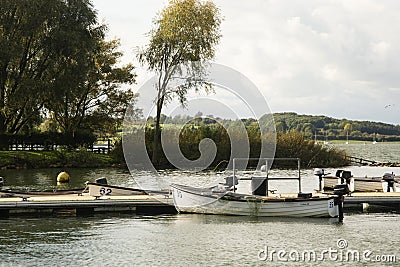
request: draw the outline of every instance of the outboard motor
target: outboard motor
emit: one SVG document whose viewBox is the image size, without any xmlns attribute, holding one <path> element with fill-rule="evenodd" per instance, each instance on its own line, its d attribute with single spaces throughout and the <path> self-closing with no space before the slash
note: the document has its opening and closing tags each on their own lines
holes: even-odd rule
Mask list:
<svg viewBox="0 0 400 267">
<path fill-rule="evenodd" d="M 314 171 L 314 175 L 318 176 L 319 178 L 319 191 L 322 191 L 322 176 L 324 176 L 325 175 L 324 170 L 325 169 L 315 168 Z"/>
<path fill-rule="evenodd" d="M 233 177 L 234 176 L 228 176 L 230 177 L 225 177 L 225 184 L 223 184 L 229 188 L 233 187 L 234 185 L 238 185 L 238 179 Z"/>
<path fill-rule="evenodd" d="M 343 170 L 337 170 L 335 176 L 337 177 L 341 177 L 341 172 L 342 174 Z"/>
<path fill-rule="evenodd" d="M 338 205 L 339 217 L 339 222 L 342 222 L 343 220 L 343 209 L 344 195 L 346 195 L 350 193 L 350 192 L 349 188 L 347 184 L 339 184 L 334 186 L 334 195 L 338 196 L 335 199 L 335 205 Z"/>
<path fill-rule="evenodd" d="M 350 184 L 350 178 L 352 177 L 351 172 L 352 171 L 342 171 L 341 178 L 341 182 L 343 183 Z"/>
<path fill-rule="evenodd" d="M 95 181 L 95 183 L 106 185 L 108 184 L 107 181 L 108 180 L 104 177 L 100 177 L 102 178 L 97 178 Z"/>
<path fill-rule="evenodd" d="M 0 177 L 0 186 L 3 186 L 4 185 L 4 181 L 3 177 Z"/>
<path fill-rule="evenodd" d="M 252 177 L 251 182 L 251 190 L 253 195 L 264 196 L 268 195 L 267 194 L 267 181 L 266 177 Z"/>
<path fill-rule="evenodd" d="M 339 196 L 343 196 L 349 194 L 350 192 L 349 188 L 347 184 L 338 184 L 334 186 L 334 190 L 333 194 Z"/>
<path fill-rule="evenodd" d="M 319 176 L 323 176 L 324 174 L 324 169 L 319 168 L 315 168 L 314 171 L 314 175 Z"/>
<path fill-rule="evenodd" d="M 394 174 L 392 173 L 385 173 L 382 180 L 385 182 L 387 182 L 387 191 L 385 192 L 390 192 L 390 188 L 392 188 L 393 192 L 395 192 L 394 183 L 395 183 Z"/>
</svg>

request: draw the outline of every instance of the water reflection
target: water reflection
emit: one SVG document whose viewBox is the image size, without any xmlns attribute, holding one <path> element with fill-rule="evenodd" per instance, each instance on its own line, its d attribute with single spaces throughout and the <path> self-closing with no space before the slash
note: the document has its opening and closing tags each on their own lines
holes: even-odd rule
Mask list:
<svg viewBox="0 0 400 267">
<path fill-rule="evenodd" d="M 179 220 L 175 220 L 177 224 L 193 223 L 200 224 L 286 224 L 290 224 L 325 225 L 337 224 L 338 222 L 336 218 L 296 218 L 274 217 L 267 217 L 245 216 L 225 216 L 217 215 L 195 214 L 179 214 Z"/>
<path fill-rule="evenodd" d="M 312 249 L 321 250 L 336 246 L 336 241 L 340 238 L 347 240 L 351 249 L 370 249 L 376 253 L 383 252 L 400 253 L 398 240 L 393 234 L 400 220 L 400 216 L 392 214 L 379 214 L 373 215 L 357 214 L 346 217 L 344 224 L 333 224 L 327 219 L 256 218 L 236 216 L 194 215 L 189 214 L 146 216 L 121 214 L 117 216 L 98 215 L 91 217 L 39 218 L 13 218 L 0 221 L 0 257 L 2 265 L 36 266 L 40 265 L 61 266 L 82 265 L 87 266 L 104 265 L 143 266 L 156 265 L 171 266 L 192 265 L 235 266 L 268 264 L 257 259 L 257 252 L 267 245 L 273 249 Z M 330 266 L 333 262 L 327 262 L 320 265 Z"/>
</svg>

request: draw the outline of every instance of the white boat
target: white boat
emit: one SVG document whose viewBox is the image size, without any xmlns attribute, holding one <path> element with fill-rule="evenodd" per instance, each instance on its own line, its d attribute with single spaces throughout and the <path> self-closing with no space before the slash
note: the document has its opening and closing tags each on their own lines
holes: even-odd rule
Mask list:
<svg viewBox="0 0 400 267">
<path fill-rule="evenodd" d="M 339 207 L 342 203 L 337 196 L 300 197 L 290 197 L 270 196 L 261 196 L 240 194 L 229 191 L 224 193 L 216 192 L 209 188 L 197 188 L 181 185 L 171 184 L 174 204 L 178 212 L 189 213 L 215 214 L 220 215 L 237 215 L 252 216 L 275 217 L 339 217 Z"/>
<path fill-rule="evenodd" d="M 269 177 L 268 173 L 264 176 L 259 176 L 248 178 L 238 178 L 235 174 L 235 158 L 233 161 L 233 176 L 226 178 L 225 184 L 202 188 L 193 187 L 184 185 L 171 184 L 173 198 L 175 206 L 178 212 L 191 213 L 226 215 L 259 216 L 268 217 L 339 217 L 339 221 L 343 219 L 343 195 L 348 193 L 347 185 L 344 185 L 347 190 L 346 192 L 343 187 L 336 191 L 337 195 L 323 195 L 313 196 L 312 193 L 301 193 L 300 182 L 300 170 L 297 178 L 275 178 Z M 291 180 L 298 180 L 299 186 L 299 193 L 293 194 L 276 194 L 268 195 L 268 180 L 279 180 L 277 179 Z M 250 180 L 253 194 L 245 194 L 237 193 L 235 189 L 239 180 Z M 300 166 L 299 158 L 298 161 L 298 166 Z"/>
<path fill-rule="evenodd" d="M 95 180 L 97 181 L 95 182 L 86 182 L 86 185 L 89 191 L 89 195 L 94 197 L 109 196 L 116 196 L 137 195 L 145 195 L 148 193 L 144 190 L 135 188 L 122 187 L 118 186 L 108 185 L 107 182 L 106 178 L 100 178 Z"/>
<path fill-rule="evenodd" d="M 376 137 L 376 133 L 374 133 L 373 141 L 372 144 L 377 144 Z"/>
<path fill-rule="evenodd" d="M 353 177 L 349 171 L 338 170 L 334 176 L 321 176 L 322 182 L 321 190 L 333 190 L 335 185 L 345 183 L 349 186 L 349 190 L 352 192 L 400 192 L 400 179 L 393 177 L 394 182 L 388 186 L 388 182 L 385 179 L 385 175 L 388 176 L 386 173 L 383 177 Z"/>
<path fill-rule="evenodd" d="M 351 178 L 344 182 L 348 184 L 349 186 L 349 190 L 352 192 L 382 192 L 383 190 L 382 179 L 381 177 L 371 177 L 367 178 L 357 177 L 358 178 L 351 177 Z M 326 176 L 322 178 L 322 185 L 323 190 L 333 190 L 333 189 L 335 185 L 343 183 L 343 179 L 339 177 L 333 176 Z"/>
<path fill-rule="evenodd" d="M 356 178 L 352 178 L 354 185 L 354 192 L 383 192 L 382 177 L 354 177 Z"/>
<path fill-rule="evenodd" d="M 335 176 L 324 176 L 322 179 L 322 190 L 333 190 L 334 186 L 341 183 L 341 178 L 339 178 Z"/>
<path fill-rule="evenodd" d="M 17 190 L 8 189 L 4 190 L 0 190 L 0 198 L 11 197 L 17 197 L 26 198 L 40 196 L 48 196 L 69 195 L 80 195 L 87 192 L 85 188 L 76 188 L 78 189 L 57 190 L 53 190 L 35 191 L 27 190 L 23 191 Z"/>
</svg>

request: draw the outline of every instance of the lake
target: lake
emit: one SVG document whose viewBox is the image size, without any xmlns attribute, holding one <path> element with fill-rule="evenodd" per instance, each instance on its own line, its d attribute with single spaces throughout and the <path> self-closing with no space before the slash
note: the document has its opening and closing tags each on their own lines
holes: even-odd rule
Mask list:
<svg viewBox="0 0 400 267">
<path fill-rule="evenodd" d="M 203 266 L 281 266 L 288 263 L 292 266 L 316 265 L 325 266 L 376 266 L 398 266 L 400 261 L 400 248 L 399 233 L 400 213 L 346 213 L 342 225 L 331 219 L 317 219 L 259 218 L 232 216 L 194 215 L 184 214 L 151 216 L 128 214 L 95 215 L 90 217 L 27 217 L 0 219 L 0 266 Z M 56 177 L 61 170 L 53 169 L 41 170 L 0 170 L 0 176 L 4 176 L 8 187 L 23 189 L 28 188 L 40 190 L 57 188 Z M 71 179 L 70 188 L 84 187 L 84 181 L 92 181 L 96 178 L 106 176 L 110 184 L 134 187 L 138 185 L 133 177 L 140 180 L 150 176 L 147 172 L 133 172 L 133 176 L 124 170 L 114 169 L 68 169 Z M 361 145 L 339 145 L 347 150 L 352 149 L 358 153 L 352 155 L 380 161 L 400 161 L 400 144 L 386 144 L 366 145 L 370 150 Z M 223 178 L 227 173 L 204 173 L 196 174 L 179 171 L 165 171 L 160 173 L 165 180 L 197 185 Z M 400 174 L 400 168 L 366 167 L 351 166 L 347 168 L 356 176 L 377 175 L 390 171 Z M 313 170 L 302 170 L 302 183 L 304 192 L 310 192 L 318 187 L 318 178 L 313 175 Z M 289 191 L 296 190 L 298 184 L 292 182 L 285 184 L 277 183 L 272 186 L 281 191 Z M 285 174 L 289 171 L 275 171 L 274 175 Z M 332 168 L 326 172 L 335 172 Z"/>
<path fill-rule="evenodd" d="M 358 143 L 351 143 L 351 140 L 348 145 L 344 144 L 334 144 L 333 146 L 337 147 L 344 150 L 348 152 L 349 155 L 366 159 L 373 160 L 379 162 L 400 162 L 400 143 L 380 142 L 373 145 L 372 142 Z"/>
</svg>

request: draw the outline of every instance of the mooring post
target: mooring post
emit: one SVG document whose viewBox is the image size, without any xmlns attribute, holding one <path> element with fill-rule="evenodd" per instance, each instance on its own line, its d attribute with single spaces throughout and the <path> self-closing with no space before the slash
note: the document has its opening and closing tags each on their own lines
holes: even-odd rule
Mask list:
<svg viewBox="0 0 400 267">
<path fill-rule="evenodd" d="M 344 200 L 344 196 L 342 196 L 344 195 L 340 196 L 340 199 L 338 204 L 339 206 L 338 205 L 339 215 L 339 222 L 343 222 L 344 217 L 343 206 Z"/>
</svg>

